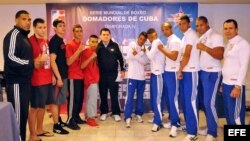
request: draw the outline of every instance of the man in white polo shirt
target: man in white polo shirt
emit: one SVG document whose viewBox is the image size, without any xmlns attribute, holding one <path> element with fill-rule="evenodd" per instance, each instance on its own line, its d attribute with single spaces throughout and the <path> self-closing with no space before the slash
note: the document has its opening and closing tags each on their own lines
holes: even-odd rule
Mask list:
<svg viewBox="0 0 250 141">
<path fill-rule="evenodd" d="M 184 116 L 186 123 L 187 136 L 185 137 L 183 141 L 188 141 L 195 140 L 197 137 L 198 119 L 198 113 L 197 109 L 198 105 L 197 98 L 198 74 L 199 68 L 199 57 L 200 51 L 196 48 L 196 44 L 198 40 L 198 36 L 194 30 L 190 28 L 190 20 L 188 16 L 187 15 L 183 15 L 180 19 L 179 23 L 179 27 L 184 36 L 182 39 L 181 47 L 182 49 L 182 58 L 180 64 L 180 65 L 177 76 L 180 81 L 180 94 L 183 106 L 182 105 L 183 109 Z"/>
<path fill-rule="evenodd" d="M 245 87 L 245 80 L 248 68 L 249 61 L 250 55 L 250 45 L 245 39 L 238 35 L 238 26 L 237 22 L 233 19 L 229 19 L 224 22 L 223 29 L 224 27 L 224 33 L 225 37 L 229 40 L 226 46 L 225 52 L 224 55 L 224 64 L 222 70 L 223 80 L 222 89 L 222 93 L 224 101 L 225 114 L 226 116 L 227 124 L 232 125 L 241 125 L 245 123 Z"/>
<path fill-rule="evenodd" d="M 217 124 L 218 118 L 215 107 L 215 102 L 216 96 L 218 89 L 221 76 L 221 70 L 222 68 L 221 63 L 221 59 L 223 59 L 224 48 L 223 37 L 210 28 L 209 25 L 207 18 L 203 16 L 201 16 L 196 19 L 196 27 L 197 31 L 200 36 L 196 48 L 200 50 L 201 51 L 200 58 L 200 68 L 199 77 L 203 90 L 202 92 L 204 96 L 202 102 L 203 100 L 205 111 L 206 120 L 207 126 L 207 136 L 206 141 L 213 141 L 217 136 Z"/>
<path fill-rule="evenodd" d="M 126 59 L 128 63 L 128 69 L 127 76 L 128 74 L 128 79 L 127 86 L 128 84 L 127 94 L 125 102 L 125 109 L 124 114 L 127 128 L 130 128 L 131 117 L 133 109 L 133 102 L 135 90 L 137 95 L 135 112 L 137 121 L 140 123 L 144 122 L 143 121 L 141 116 L 142 116 L 144 112 L 143 107 L 143 96 L 145 88 L 145 82 L 146 84 L 145 77 L 145 66 L 149 61 L 147 57 L 145 52 L 145 48 L 144 44 L 147 40 L 147 33 L 145 32 L 141 32 L 138 37 L 136 41 L 130 43 L 129 46 L 128 53 Z"/>
<path fill-rule="evenodd" d="M 166 56 L 165 67 L 165 71 L 163 77 L 164 88 L 165 90 L 166 101 L 169 105 L 169 116 L 171 123 L 171 129 L 169 133 L 169 137 L 173 137 L 177 136 L 177 128 L 180 127 L 179 110 L 178 102 L 179 90 L 179 81 L 177 78 L 177 71 L 179 70 L 180 62 L 180 57 L 181 57 L 180 53 L 180 49 L 181 41 L 177 36 L 173 34 L 172 26 L 170 22 L 164 22 L 161 27 L 163 35 L 168 38 L 167 39 L 167 43 L 166 48 L 163 47 L 159 48 L 162 53 Z"/>
<path fill-rule="evenodd" d="M 163 43 L 161 41 L 158 37 L 156 30 L 153 28 L 149 28 L 147 32 L 149 42 L 150 40 L 151 45 L 146 51 L 147 57 L 149 58 L 151 67 L 150 87 L 150 98 L 152 103 L 154 115 L 153 120 L 154 125 L 153 126 L 152 130 L 153 132 L 157 132 L 162 124 L 162 118 L 161 105 L 161 101 L 163 86 L 163 81 L 162 74 L 164 73 L 165 59 L 165 55 L 158 49 L 163 47 Z"/>
</svg>

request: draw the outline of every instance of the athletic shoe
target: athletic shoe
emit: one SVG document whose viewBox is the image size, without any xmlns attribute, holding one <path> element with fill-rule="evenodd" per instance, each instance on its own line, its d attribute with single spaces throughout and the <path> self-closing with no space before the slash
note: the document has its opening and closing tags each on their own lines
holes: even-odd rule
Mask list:
<svg viewBox="0 0 250 141">
<path fill-rule="evenodd" d="M 75 120 L 76 123 L 79 124 L 86 124 L 86 121 L 81 119 L 80 117 L 76 117 Z"/>
<path fill-rule="evenodd" d="M 113 115 L 115 121 L 117 122 L 121 121 L 121 119 L 120 115 Z"/>
<path fill-rule="evenodd" d="M 59 122 L 62 127 L 64 127 L 68 125 L 64 122 L 63 122 L 61 117 L 59 116 L 58 122 Z"/>
<path fill-rule="evenodd" d="M 191 135 L 189 134 L 182 140 L 185 141 L 194 141 L 198 139 L 199 138 L 195 135 Z"/>
<path fill-rule="evenodd" d="M 67 127 L 73 130 L 80 130 L 80 128 L 77 124 L 74 119 L 70 119 L 70 121 L 68 123 Z"/>
<path fill-rule="evenodd" d="M 58 134 L 65 135 L 70 133 L 66 130 L 64 129 L 63 129 L 61 125 L 59 124 L 61 123 L 56 123 L 58 124 L 54 124 L 53 127 L 53 132 Z"/>
<path fill-rule="evenodd" d="M 136 119 L 138 123 L 143 123 L 143 120 L 141 116 L 140 115 L 136 115 Z"/>
<path fill-rule="evenodd" d="M 175 126 L 172 126 L 170 131 L 169 134 L 170 137 L 176 137 L 177 135 L 177 129 L 179 129 Z"/>
<path fill-rule="evenodd" d="M 131 118 L 127 118 L 126 121 L 126 128 L 130 128 L 131 127 L 130 122 L 131 122 Z"/>
<path fill-rule="evenodd" d="M 199 130 L 198 129 L 198 134 L 204 136 L 208 135 L 207 134 L 207 130 L 209 129 L 205 128 L 207 129 Z"/>
<path fill-rule="evenodd" d="M 99 126 L 93 118 L 87 118 L 87 119 L 86 123 L 90 126 L 94 127 Z"/>
<path fill-rule="evenodd" d="M 100 117 L 101 122 L 102 121 L 105 121 L 107 117 L 107 114 L 102 114 Z"/>
<path fill-rule="evenodd" d="M 172 123 L 168 122 L 164 124 L 163 123 L 163 127 L 169 129 L 171 128 L 171 124 Z"/>
<path fill-rule="evenodd" d="M 153 124 L 153 126 L 151 130 L 152 132 L 156 132 L 159 131 L 160 128 L 161 127 L 156 124 Z"/>
</svg>

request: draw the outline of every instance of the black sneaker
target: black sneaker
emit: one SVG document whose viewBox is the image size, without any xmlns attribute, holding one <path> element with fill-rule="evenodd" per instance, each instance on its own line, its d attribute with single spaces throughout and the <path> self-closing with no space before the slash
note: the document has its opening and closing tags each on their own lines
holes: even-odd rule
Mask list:
<svg viewBox="0 0 250 141">
<path fill-rule="evenodd" d="M 64 127 L 68 125 L 64 122 L 63 122 L 61 117 L 59 116 L 58 122 L 59 122 L 62 127 Z"/>
<path fill-rule="evenodd" d="M 70 119 L 69 123 L 68 121 L 67 127 L 73 130 L 80 130 L 80 128 L 77 124 L 74 119 Z"/>
<path fill-rule="evenodd" d="M 59 124 L 61 123 L 56 123 L 58 124 L 54 124 L 53 128 L 53 132 L 58 134 L 65 135 L 70 133 L 66 130 L 64 129 L 63 129 L 61 125 Z"/>
<path fill-rule="evenodd" d="M 78 124 L 86 124 L 86 121 L 81 119 L 82 118 L 79 117 L 75 118 L 75 122 Z"/>
</svg>

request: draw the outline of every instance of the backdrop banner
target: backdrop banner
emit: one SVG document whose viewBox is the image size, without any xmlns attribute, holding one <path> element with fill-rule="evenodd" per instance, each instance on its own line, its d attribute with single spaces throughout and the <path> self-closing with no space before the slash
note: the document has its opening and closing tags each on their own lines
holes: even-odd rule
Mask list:
<svg viewBox="0 0 250 141">
<path fill-rule="evenodd" d="M 118 43 L 124 56 L 126 56 L 127 47 L 130 42 L 136 39 L 140 32 L 146 31 L 150 28 L 154 28 L 157 30 L 159 38 L 166 44 L 166 39 L 161 32 L 161 24 L 166 21 L 169 21 L 173 23 L 173 28 L 174 32 L 178 37 L 182 38 L 183 35 L 180 31 L 178 27 L 178 20 L 180 16 L 184 14 L 189 16 L 191 20 L 191 24 L 192 28 L 195 28 L 195 20 L 198 14 L 198 3 L 125 3 L 119 4 L 115 3 L 85 4 L 86 3 L 63 4 L 59 4 L 46 4 L 47 12 L 48 33 L 49 39 L 54 35 L 54 32 L 52 24 L 53 20 L 57 18 L 60 18 L 64 20 L 66 24 L 66 33 L 64 37 L 66 42 L 72 38 L 72 27 L 76 24 L 81 24 L 83 28 L 83 42 L 86 43 L 88 38 L 91 34 L 95 34 L 99 36 L 100 29 L 104 27 L 111 29 L 112 40 Z M 145 75 L 147 79 L 145 92 L 144 96 L 145 102 L 145 113 L 152 109 L 151 108 L 149 102 L 149 81 L 150 73 L 149 64 L 146 67 L 147 70 Z M 121 104 L 122 111 L 124 107 L 124 100 L 126 96 L 127 88 L 127 80 L 125 80 L 119 84 L 119 96 Z"/>
</svg>

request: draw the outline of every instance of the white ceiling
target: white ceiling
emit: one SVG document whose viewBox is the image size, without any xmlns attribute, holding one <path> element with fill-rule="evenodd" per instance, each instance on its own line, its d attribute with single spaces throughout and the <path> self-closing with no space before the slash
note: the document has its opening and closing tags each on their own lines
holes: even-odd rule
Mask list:
<svg viewBox="0 0 250 141">
<path fill-rule="evenodd" d="M 241 4 L 250 4 L 250 0 L 0 0 L 0 4 L 36 4 L 53 3 L 124 3 L 128 2 L 129 3 L 142 2 L 146 3 L 144 2 L 196 2 L 204 4 Z"/>
</svg>

